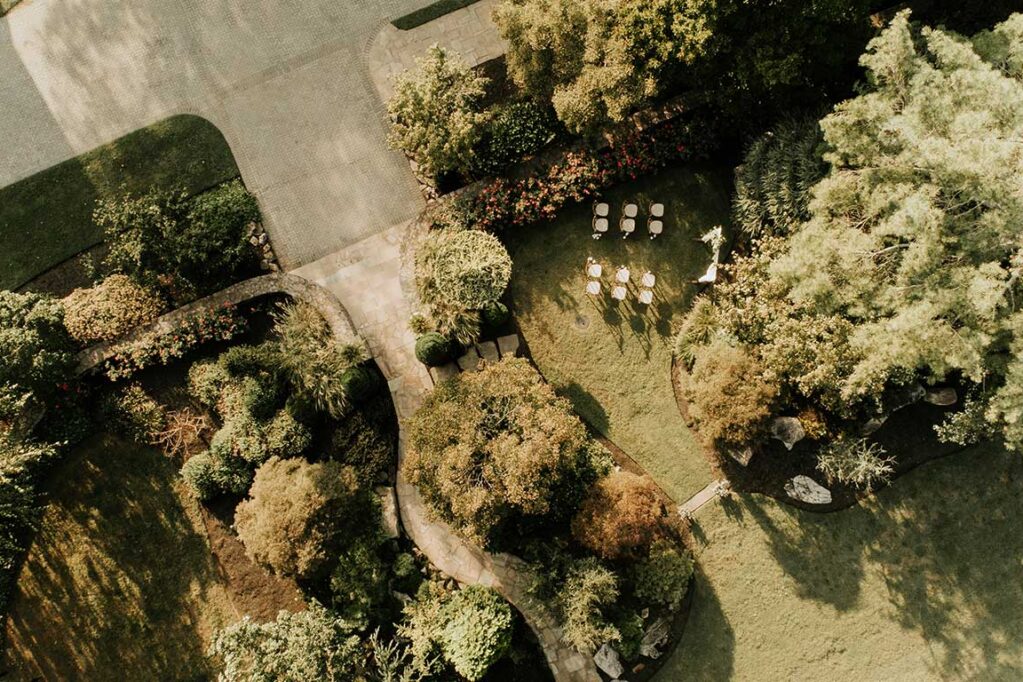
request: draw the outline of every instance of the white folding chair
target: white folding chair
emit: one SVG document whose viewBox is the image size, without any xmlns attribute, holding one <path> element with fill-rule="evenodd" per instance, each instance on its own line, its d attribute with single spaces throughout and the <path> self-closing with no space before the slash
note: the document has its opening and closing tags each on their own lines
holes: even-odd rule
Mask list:
<svg viewBox="0 0 1023 682">
<path fill-rule="evenodd" d="M 623 234 L 623 238 L 626 238 L 635 231 L 635 218 L 623 217 L 620 222 L 620 227 Z"/>
<path fill-rule="evenodd" d="M 601 217 L 594 217 L 592 222 L 593 236 L 594 239 L 599 239 L 601 235 L 607 232 L 609 228 L 609 222 L 607 218 Z"/>
<path fill-rule="evenodd" d="M 660 220 L 651 218 L 648 222 L 648 229 L 651 240 L 663 233 L 663 222 Z"/>
<path fill-rule="evenodd" d="M 641 283 L 643 287 L 650 289 L 654 287 L 656 282 L 656 278 L 654 274 L 650 272 L 646 272 L 641 279 Z"/>
<path fill-rule="evenodd" d="M 612 299 L 619 301 L 623 301 L 626 297 L 626 288 L 622 286 L 617 286 L 613 288 L 611 295 Z"/>
<path fill-rule="evenodd" d="M 608 203 L 602 202 L 596 202 L 593 206 L 593 212 L 594 216 L 601 217 L 609 217 L 610 207 Z"/>
<path fill-rule="evenodd" d="M 636 218 L 639 212 L 638 205 L 633 203 L 626 203 L 623 208 L 623 215 L 628 218 Z"/>
<path fill-rule="evenodd" d="M 640 291 L 638 298 L 639 303 L 646 305 L 651 305 L 653 298 L 653 292 L 649 289 L 644 289 Z"/>
<path fill-rule="evenodd" d="M 657 218 L 661 218 L 664 216 L 664 212 L 665 208 L 663 204 L 659 203 L 653 203 L 650 208 L 650 213 L 651 217 Z"/>
<path fill-rule="evenodd" d="M 587 268 L 587 274 L 590 278 L 599 279 L 602 275 L 602 267 L 600 263 L 594 262 L 590 262 Z"/>
<path fill-rule="evenodd" d="M 616 281 L 621 284 L 628 284 L 630 277 L 630 270 L 626 267 L 620 267 L 616 273 Z"/>
<path fill-rule="evenodd" d="M 594 280 L 592 280 L 587 283 L 586 288 L 586 293 L 590 295 L 595 296 L 599 295 L 601 291 L 601 282 Z"/>
</svg>

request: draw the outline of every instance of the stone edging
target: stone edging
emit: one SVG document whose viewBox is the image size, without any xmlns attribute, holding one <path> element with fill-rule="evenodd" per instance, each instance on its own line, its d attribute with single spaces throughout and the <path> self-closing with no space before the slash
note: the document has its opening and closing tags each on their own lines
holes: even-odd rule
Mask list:
<svg viewBox="0 0 1023 682">
<path fill-rule="evenodd" d="M 263 296 L 275 293 L 284 293 L 313 305 L 323 316 L 335 336 L 342 338 L 360 338 L 345 308 L 331 292 L 299 276 L 279 273 L 274 273 L 245 280 L 220 291 L 169 312 L 148 325 L 137 329 L 124 337 L 92 346 L 80 352 L 76 372 L 80 374 L 90 371 L 115 355 L 121 345 L 137 340 L 151 333 L 165 333 L 173 331 L 181 322 L 197 311 L 238 304 Z"/>
</svg>

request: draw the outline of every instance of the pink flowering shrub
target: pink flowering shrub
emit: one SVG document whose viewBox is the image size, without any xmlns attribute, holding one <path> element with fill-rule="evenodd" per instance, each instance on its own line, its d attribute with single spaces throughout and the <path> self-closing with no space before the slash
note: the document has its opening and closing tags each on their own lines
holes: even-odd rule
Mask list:
<svg viewBox="0 0 1023 682">
<path fill-rule="evenodd" d="M 111 381 L 118 381 L 154 364 L 166 364 L 172 360 L 180 358 L 197 345 L 208 342 L 229 340 L 246 328 L 246 321 L 238 314 L 235 305 L 227 304 L 221 307 L 201 309 L 185 318 L 176 329 L 164 332 L 156 331 L 116 346 L 114 354 L 103 363 L 103 371 Z"/>
<path fill-rule="evenodd" d="M 569 152 L 558 162 L 530 177 L 518 179 L 499 178 L 456 196 L 451 205 L 452 217 L 463 225 L 494 232 L 554 218 L 567 203 L 582 201 L 617 183 L 633 180 L 682 160 L 697 158 L 704 155 L 709 145 L 709 134 L 673 120 L 661 125 L 620 138 L 604 149 Z"/>
</svg>

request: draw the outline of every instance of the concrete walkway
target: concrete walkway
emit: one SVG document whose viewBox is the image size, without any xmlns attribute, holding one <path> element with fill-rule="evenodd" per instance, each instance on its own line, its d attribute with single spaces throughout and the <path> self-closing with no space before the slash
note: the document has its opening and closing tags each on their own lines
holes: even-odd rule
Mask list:
<svg viewBox="0 0 1023 682">
<path fill-rule="evenodd" d="M 193 113 L 209 119 L 226 135 L 247 184 L 260 201 L 266 227 L 285 270 L 305 264 L 415 216 L 423 202 L 403 156 L 387 147 L 383 107 L 364 60 L 370 43 L 391 18 L 423 6 L 424 0 L 305 0 L 300 3 L 271 0 L 131 0 L 26 0 L 0 22 L 0 187 L 176 113 Z"/>
<path fill-rule="evenodd" d="M 411 309 L 402 291 L 400 245 L 409 224 L 402 224 L 293 272 L 328 289 L 338 297 L 349 313 L 360 335 L 366 340 L 389 383 L 399 420 L 409 419 L 433 385 L 427 371 L 414 357 L 415 338 L 408 326 Z M 561 632 L 547 608 L 530 597 L 526 590 L 529 580 L 527 569 L 521 561 L 508 555 L 491 555 L 458 538 L 446 524 L 430 519 L 416 488 L 398 474 L 397 491 L 402 522 L 411 539 L 440 570 L 464 584 L 484 584 L 494 587 L 520 611 L 537 636 L 558 682 L 592 682 L 600 679 L 591 657 L 579 653 L 562 643 Z M 399 443 L 399 460 L 404 456 L 404 437 L 402 433 Z"/>
<path fill-rule="evenodd" d="M 472 66 L 500 56 L 506 52 L 506 45 L 499 35 L 496 27 L 491 18 L 491 13 L 498 0 L 483 0 L 410 30 L 402 31 L 389 24 L 383 27 L 370 44 L 366 59 L 371 78 L 382 102 L 387 102 L 393 93 L 392 81 L 393 77 L 415 66 L 416 59 L 424 54 L 431 45 L 436 44 L 459 53 Z"/>
<path fill-rule="evenodd" d="M 701 490 L 685 502 L 678 506 L 678 510 L 681 515 L 693 514 L 705 505 L 718 497 L 719 486 L 726 481 L 718 480 L 710 482 Z"/>
</svg>

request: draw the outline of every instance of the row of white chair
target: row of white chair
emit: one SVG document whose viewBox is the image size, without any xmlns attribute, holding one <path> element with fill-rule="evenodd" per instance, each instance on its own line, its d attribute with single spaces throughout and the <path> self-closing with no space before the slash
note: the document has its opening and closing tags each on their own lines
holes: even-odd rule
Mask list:
<svg viewBox="0 0 1023 682">
<path fill-rule="evenodd" d="M 605 202 L 598 202 L 593 205 L 592 229 L 594 239 L 598 239 L 609 230 L 610 222 L 610 205 Z M 634 203 L 624 203 L 622 210 L 622 215 L 619 221 L 619 228 L 623 234 L 624 239 L 636 231 L 636 222 L 639 212 L 639 206 Z M 655 203 L 650 206 L 647 227 L 651 240 L 661 234 L 663 230 L 664 205 L 660 203 Z"/>
</svg>

